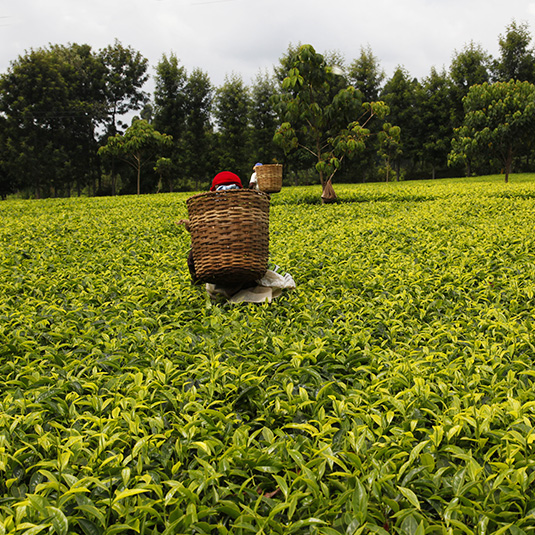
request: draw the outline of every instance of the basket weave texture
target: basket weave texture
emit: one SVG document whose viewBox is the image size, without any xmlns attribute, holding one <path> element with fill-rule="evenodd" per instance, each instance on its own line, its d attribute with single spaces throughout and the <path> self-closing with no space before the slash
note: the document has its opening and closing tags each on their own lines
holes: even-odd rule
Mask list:
<svg viewBox="0 0 535 535">
<path fill-rule="evenodd" d="M 257 180 L 259 190 L 268 193 L 275 193 L 280 192 L 282 185 L 283 164 L 266 164 L 256 167 L 255 169 Z"/>
<path fill-rule="evenodd" d="M 188 211 L 194 263 L 197 278 L 201 281 L 228 286 L 256 281 L 264 275 L 268 265 L 269 243 L 269 197 L 264 193 L 252 190 L 242 189 L 220 192 L 209 192 L 190 197 L 186 202 Z"/>
</svg>

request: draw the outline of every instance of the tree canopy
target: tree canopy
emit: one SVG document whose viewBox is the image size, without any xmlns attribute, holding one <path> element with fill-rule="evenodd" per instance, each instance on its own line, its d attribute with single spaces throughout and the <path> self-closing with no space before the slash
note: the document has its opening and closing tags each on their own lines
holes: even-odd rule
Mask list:
<svg viewBox="0 0 535 535">
<path fill-rule="evenodd" d="M 282 81 L 281 92 L 277 104 L 282 123 L 274 138 L 287 152 L 301 147 L 314 157 L 315 165 L 322 187 L 337 171 L 345 157 L 351 157 L 365 146 L 365 141 L 371 132 L 366 127 L 372 117 L 386 117 L 389 108 L 381 102 L 371 103 L 363 103 L 361 93 L 352 86 L 348 85 L 343 77 L 338 75 L 332 65 L 328 64 L 322 54 L 317 53 L 311 45 L 303 45 L 295 51 L 290 51 L 286 67 L 286 75 Z"/>
<path fill-rule="evenodd" d="M 317 52 L 311 44 L 290 45 L 271 73 L 260 73 L 249 85 L 237 74 L 228 75 L 220 87 L 213 86 L 207 73 L 197 67 L 188 73 L 176 54 L 163 55 L 153 71 L 154 90 L 152 96 L 144 90 L 150 75 L 148 61 L 138 51 L 117 41 L 99 51 L 86 44 L 51 45 L 27 51 L 12 62 L 0 79 L 0 195 L 17 194 L 33 197 L 130 193 L 135 190 L 135 172 L 115 156 L 109 161 L 99 158 L 97 152 L 110 136 L 122 135 L 134 117 L 139 117 L 159 132 L 173 137 L 161 162 L 145 169 L 143 191 L 154 191 L 163 183 L 168 190 L 202 189 L 220 169 L 231 169 L 246 179 L 255 161 L 284 163 L 285 179 L 296 184 L 325 183 L 335 172 L 337 181 L 391 180 L 393 170 L 397 180 L 507 171 L 532 171 L 535 160 L 534 146 L 526 140 L 511 147 L 509 166 L 495 138 L 490 152 L 460 147 L 461 130 L 476 124 L 467 105 L 469 91 L 475 86 L 522 82 L 535 83 L 535 52 L 528 23 L 512 21 L 498 38 L 499 54 L 494 58 L 475 41 L 453 54 L 450 66 L 439 70 L 432 66 L 429 75 L 418 80 L 401 64 L 388 77 L 369 45 L 361 47 L 359 56 L 348 62 L 338 50 Z M 513 124 L 510 120 L 501 130 L 510 130 Z"/>
<path fill-rule="evenodd" d="M 101 156 L 108 157 L 116 157 L 122 160 L 132 167 L 136 172 L 137 195 L 141 193 L 141 171 L 143 167 L 151 163 L 155 163 L 158 157 L 166 147 L 170 147 L 172 143 L 172 136 L 162 134 L 154 129 L 154 127 L 145 120 L 134 120 L 132 124 L 124 134 L 118 134 L 108 138 L 107 144 L 101 147 L 98 152 Z"/>
<path fill-rule="evenodd" d="M 533 137 L 535 133 L 535 86 L 531 83 L 512 80 L 508 82 L 488 83 L 472 86 L 464 100 L 466 114 L 462 126 L 456 130 L 450 160 L 453 163 L 460 159 L 480 157 L 497 158 L 502 164 L 507 182 L 512 169 L 513 156 L 533 146 Z"/>
</svg>

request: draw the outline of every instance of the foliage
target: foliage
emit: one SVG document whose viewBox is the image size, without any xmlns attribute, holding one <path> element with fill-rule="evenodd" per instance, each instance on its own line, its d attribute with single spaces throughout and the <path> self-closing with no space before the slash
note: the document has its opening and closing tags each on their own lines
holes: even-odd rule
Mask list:
<svg viewBox="0 0 535 535">
<path fill-rule="evenodd" d="M 450 79 L 452 85 L 454 118 L 455 126 L 460 126 L 464 117 L 463 99 L 468 93 L 471 86 L 478 85 L 491 81 L 491 68 L 492 60 L 490 55 L 479 45 L 472 41 L 460 51 L 455 51 L 449 70 Z"/>
<path fill-rule="evenodd" d="M 512 80 L 526 81 L 535 84 L 535 51 L 529 47 L 532 40 L 527 23 L 517 23 L 514 20 L 507 26 L 505 35 L 499 35 L 499 42 L 500 56 L 494 63 L 494 68 L 496 75 L 497 81 L 508 82 Z"/>
<path fill-rule="evenodd" d="M 511 172 L 513 157 L 519 154 L 525 154 L 533 145 L 532 140 L 535 127 L 535 86 L 527 82 L 512 81 L 473 86 L 464 100 L 466 113 L 463 126 L 455 130 L 455 137 L 453 141 L 453 148 L 450 154 L 450 161 L 454 163 L 459 160 L 481 156 L 497 157 L 503 166 L 506 183 Z"/>
<path fill-rule="evenodd" d="M 275 80 L 266 74 L 259 73 L 255 79 L 251 89 L 250 114 L 250 120 L 251 130 L 249 143 L 250 145 L 249 155 L 250 153 L 251 166 L 256 162 L 272 163 L 283 158 L 283 151 L 274 143 L 273 138 L 278 126 L 278 117 L 273 105 L 274 97 L 277 91 Z"/>
<path fill-rule="evenodd" d="M 2 146 L 6 171 L 13 181 L 33 190 L 37 197 L 70 190 L 76 176 L 78 192 L 91 178 L 91 170 L 95 168 L 96 146 L 96 128 L 105 116 L 105 102 L 102 79 L 104 67 L 97 61 L 89 46 L 72 45 L 68 47 L 55 46 L 45 49 L 32 50 L 12 63 L 7 73 L 0 77 L 0 110 L 4 115 Z"/>
<path fill-rule="evenodd" d="M 116 134 L 120 116 L 141 107 L 146 97 L 140 88 L 146 80 L 147 59 L 116 41 L 114 46 L 110 46 L 96 53 L 87 45 L 51 46 L 30 51 L 13 62 L 7 72 L 0 77 L 0 110 L 6 118 L 2 150 L 5 154 L 6 170 L 13 184 L 20 184 L 24 188 L 33 190 L 36 197 L 55 195 L 69 195 L 74 186 L 79 195 L 84 188 L 94 185 L 100 174 L 97 152 L 99 132 L 103 129 Z"/>
<path fill-rule="evenodd" d="M 451 148 L 451 140 L 453 136 L 452 111 L 454 107 L 452 99 L 451 87 L 445 71 L 439 72 L 431 68 L 430 75 L 423 80 L 421 87 L 422 92 L 420 108 L 422 133 L 421 138 L 423 143 L 422 156 L 423 161 L 430 165 L 432 169 L 432 179 L 436 178 L 436 169 L 442 167 L 447 160 L 447 156 Z"/>
<path fill-rule="evenodd" d="M 217 172 L 217 164 L 213 155 L 214 140 L 211 122 L 211 114 L 214 89 L 207 74 L 198 68 L 189 75 L 186 90 L 187 97 L 186 102 L 186 130 L 184 134 L 184 152 L 182 160 L 184 162 L 185 176 L 195 180 L 196 188 L 204 187 Z"/>
<path fill-rule="evenodd" d="M 392 169 L 392 161 L 397 159 L 401 153 L 400 144 L 400 128 L 397 126 L 393 126 L 389 123 L 384 123 L 382 131 L 378 132 L 379 146 L 378 154 L 383 158 L 385 166 L 385 179 L 387 183 L 390 179 L 390 173 Z"/>
<path fill-rule="evenodd" d="M 157 130 L 173 137 L 173 145 L 170 153 L 173 178 L 170 183 L 170 192 L 176 186 L 187 189 L 193 179 L 197 188 L 210 176 L 215 173 L 216 164 L 210 156 L 212 152 L 212 127 L 210 121 L 212 107 L 213 89 L 209 77 L 199 69 L 194 69 L 189 76 L 184 67 L 179 65 L 179 59 L 173 54 L 169 57 L 163 56 L 157 66 L 155 79 L 156 83 L 154 94 L 155 110 L 154 125 Z"/>
<path fill-rule="evenodd" d="M 126 47 L 117 40 L 112 44 L 99 51 L 98 57 L 106 69 L 104 78 L 108 117 L 106 123 L 107 135 L 116 135 L 125 125 L 119 118 L 129 112 L 141 109 L 148 100 L 147 94 L 143 91 L 143 87 L 148 78 L 148 60 L 131 47 Z"/>
<path fill-rule="evenodd" d="M 156 67 L 153 103 L 143 88 L 149 77 L 147 60 L 137 51 L 118 42 L 94 52 L 88 44 L 51 45 L 23 53 L 0 77 L 0 197 L 13 193 L 25 197 L 120 194 L 133 192 L 129 170 L 118 161 L 111 161 L 109 169 L 103 169 L 96 150 L 112 135 L 123 132 L 134 116 L 153 123 L 157 131 L 174 136 L 172 150 L 168 153 L 173 169 L 166 169 L 169 190 L 203 189 L 216 172 L 228 167 L 246 179 L 255 161 L 284 163 L 285 182 L 312 183 L 317 172 L 321 182 L 336 170 L 337 182 L 380 181 L 394 168 L 398 179 L 434 178 L 449 173 L 460 173 L 464 163 L 467 174 L 497 172 L 505 165 L 495 157 L 465 155 L 457 168 L 447 170 L 447 156 L 453 129 L 462 125 L 464 118 L 463 99 L 473 85 L 514 80 L 535 82 L 535 54 L 528 24 L 512 21 L 498 39 L 499 55 L 496 59 L 474 41 L 454 53 L 448 71 L 431 68 L 431 75 L 418 80 L 400 65 L 388 79 L 370 46 L 360 48 L 360 55 L 348 63 L 338 50 L 317 54 L 310 45 L 291 45 L 274 68 L 274 75 L 260 74 L 248 87 L 237 74 L 227 78 L 223 87 L 213 87 L 207 74 L 197 67 L 188 75 L 175 54 L 164 55 Z M 342 145 L 333 148 L 329 141 L 340 139 L 362 112 L 361 104 L 382 99 L 390 108 L 389 122 L 400 127 L 400 140 L 389 157 L 376 136 L 368 136 L 364 149 L 359 142 L 358 158 L 339 158 Z M 516 171 L 531 170 L 535 161 L 532 146 L 512 157 Z M 383 119 L 374 116 L 365 124 L 370 133 L 382 132 Z M 157 192 L 158 180 L 154 174 L 146 191 Z M 274 136 L 282 145 L 274 144 Z"/>
<path fill-rule="evenodd" d="M 159 189 L 161 185 L 166 187 L 166 191 L 173 192 L 173 177 L 175 170 L 172 159 L 165 157 L 158 158 L 154 167 L 154 171 L 160 176 L 160 180 Z"/>
<path fill-rule="evenodd" d="M 286 188 L 271 198 L 271 259 L 294 275 L 298 288 L 269 305 L 211 305 L 203 288 L 190 286 L 186 262 L 189 238 L 174 222 L 185 215 L 185 194 L 24 201 L 8 199 L 0 205 L 0 531 L 9 535 L 45 532 L 59 534 L 167 533 L 394 534 L 528 534 L 534 532 L 535 490 L 534 372 L 535 238 L 531 228 L 535 203 L 535 177 L 529 174 L 504 185 L 500 178 L 338 186 L 339 205 L 318 206 L 319 188 Z"/>
<path fill-rule="evenodd" d="M 248 152 L 249 124 L 250 94 L 241 77 L 234 74 L 225 78 L 225 83 L 216 91 L 213 114 L 217 128 L 218 167 L 221 171 L 226 169 L 235 172 L 244 180 L 252 165 Z"/>
<path fill-rule="evenodd" d="M 168 57 L 163 55 L 156 68 L 154 98 L 155 113 L 154 120 L 154 125 L 157 130 L 161 132 L 172 136 L 176 140 L 180 139 L 185 129 L 186 105 L 187 96 L 185 90 L 187 82 L 187 73 L 184 67 L 179 65 L 179 61 L 175 54 L 172 54 Z"/>
<path fill-rule="evenodd" d="M 322 187 L 334 174 L 346 156 L 350 157 L 365 148 L 365 140 L 371 133 L 366 127 L 373 117 L 384 118 L 388 113 L 388 107 L 381 102 L 362 103 L 360 92 L 352 86 L 347 86 L 342 76 L 337 75 L 332 66 L 328 65 L 323 55 L 317 53 L 311 45 L 302 45 L 296 51 L 290 50 L 288 57 L 282 61 L 282 66 L 287 68 L 281 87 L 281 94 L 277 100 L 281 124 L 274 138 L 275 142 L 283 147 L 286 153 L 301 147 L 313 156 Z"/>
<path fill-rule="evenodd" d="M 367 102 L 378 101 L 383 82 L 386 77 L 385 71 L 381 69 L 378 58 L 374 54 L 369 44 L 366 48 L 361 47 L 361 51 L 360 56 L 351 63 L 348 75 L 350 81 L 362 94 L 363 100 Z"/>
<path fill-rule="evenodd" d="M 116 157 L 122 160 L 132 167 L 136 171 L 137 194 L 141 194 L 141 171 L 144 166 L 154 162 L 166 147 L 170 147 L 172 143 L 172 136 L 156 131 L 152 125 L 146 121 L 142 120 L 135 120 L 124 134 L 117 134 L 109 138 L 107 144 L 101 147 L 98 152 L 102 156 L 106 158 L 111 158 Z M 164 165 L 168 169 L 168 166 L 161 161 L 158 169 L 163 170 Z"/>
<path fill-rule="evenodd" d="M 422 156 L 423 144 L 426 139 L 425 134 L 423 135 L 421 107 L 422 99 L 422 90 L 420 82 L 416 78 L 411 78 L 409 72 L 402 67 L 398 67 L 391 79 L 386 82 L 380 97 L 389 106 L 389 121 L 401 128 L 401 150 L 398 158 L 394 161 L 398 180 L 401 174 L 402 157 L 408 166 L 413 166 Z"/>
</svg>

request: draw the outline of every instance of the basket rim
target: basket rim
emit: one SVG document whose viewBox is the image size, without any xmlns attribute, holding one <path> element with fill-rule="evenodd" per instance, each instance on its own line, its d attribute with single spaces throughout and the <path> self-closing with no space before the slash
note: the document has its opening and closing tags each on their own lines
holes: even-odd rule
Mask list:
<svg viewBox="0 0 535 535">
<path fill-rule="evenodd" d="M 245 188 L 235 189 L 220 191 L 212 191 L 202 192 L 189 197 L 186 201 L 186 203 L 193 199 L 197 199 L 202 197 L 206 197 L 225 194 L 236 195 L 238 194 L 250 196 L 259 196 L 257 195 L 266 196 L 268 195 L 264 192 L 259 190 Z"/>
</svg>

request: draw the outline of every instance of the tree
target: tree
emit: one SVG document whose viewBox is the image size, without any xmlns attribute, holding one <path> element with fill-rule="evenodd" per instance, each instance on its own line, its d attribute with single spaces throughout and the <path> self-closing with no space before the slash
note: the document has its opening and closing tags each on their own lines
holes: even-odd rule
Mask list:
<svg viewBox="0 0 535 535">
<path fill-rule="evenodd" d="M 382 129 L 377 135 L 379 143 L 378 153 L 384 161 L 385 165 L 385 179 L 388 183 L 390 179 L 390 173 L 392 169 L 391 162 L 397 158 L 401 154 L 400 143 L 400 128 L 397 126 L 393 126 L 389 123 L 384 123 Z"/>
<path fill-rule="evenodd" d="M 140 110 L 149 98 L 142 88 L 148 79 L 148 60 L 131 47 L 125 47 L 116 39 L 114 45 L 110 45 L 99 52 L 99 57 L 105 67 L 104 80 L 107 109 L 107 116 L 106 123 L 108 135 L 115 135 L 124 125 L 119 118 L 129 112 Z"/>
<path fill-rule="evenodd" d="M 275 157 L 279 155 L 280 149 L 273 141 L 273 137 L 278 127 L 278 119 L 277 114 L 273 106 L 273 98 L 277 90 L 274 79 L 266 74 L 259 73 L 257 76 L 251 89 L 250 124 L 252 128 L 250 139 L 250 160 L 251 165 L 258 161 L 259 162 L 271 163 Z"/>
<path fill-rule="evenodd" d="M 380 67 L 379 61 L 372 51 L 369 45 L 365 48 L 361 47 L 360 57 L 352 62 L 349 69 L 349 81 L 363 94 L 363 100 L 369 102 L 378 100 L 382 84 L 385 78 L 385 72 Z"/>
<path fill-rule="evenodd" d="M 179 61 L 175 55 L 172 53 L 170 57 L 163 55 L 156 67 L 154 98 L 155 111 L 154 112 L 154 124 L 156 129 L 161 132 L 172 136 L 176 144 L 183 134 L 185 126 L 186 106 L 187 98 L 186 91 L 187 75 L 185 67 L 179 65 Z"/>
<path fill-rule="evenodd" d="M 464 116 L 463 99 L 468 93 L 471 86 L 478 84 L 482 84 L 490 81 L 492 60 L 491 56 L 479 45 L 472 41 L 460 51 L 455 51 L 449 70 L 452 87 L 452 99 L 454 118 L 454 127 L 458 127 L 462 123 Z"/>
<path fill-rule="evenodd" d="M 172 137 L 168 135 L 157 132 L 151 124 L 144 120 L 135 120 L 124 134 L 118 134 L 108 138 L 107 144 L 99 149 L 98 153 L 102 156 L 107 157 L 116 157 L 122 160 L 132 167 L 136 171 L 137 187 L 137 194 L 141 193 L 141 171 L 144 166 L 156 160 L 158 155 L 167 147 L 172 146 Z"/>
<path fill-rule="evenodd" d="M 385 71 L 381 68 L 378 58 L 374 55 L 370 46 L 360 48 L 360 56 L 351 63 L 348 72 L 348 79 L 351 84 L 362 93 L 362 101 L 366 102 L 377 101 L 381 92 L 385 78 Z M 376 177 L 377 167 L 377 160 L 376 156 L 381 150 L 377 139 L 371 139 L 363 153 L 359 154 L 359 158 L 355 162 L 350 164 L 352 175 L 360 175 L 364 181 L 368 177 Z M 373 127 L 381 131 L 380 120 Z M 395 151 L 396 155 L 400 150 Z"/>
<path fill-rule="evenodd" d="M 422 94 L 421 86 L 416 78 L 411 78 L 407 70 L 402 67 L 398 67 L 391 78 L 387 82 L 382 92 L 381 97 L 390 109 L 389 121 L 401 128 L 401 144 L 402 154 L 406 165 L 413 166 L 421 159 L 423 143 L 421 110 Z M 398 179 L 401 173 L 401 157 L 397 157 L 395 162 Z"/>
<path fill-rule="evenodd" d="M 167 186 L 169 192 L 173 192 L 173 175 L 175 172 L 175 168 L 171 159 L 166 157 L 160 157 L 156 162 L 154 169 L 158 174 L 160 178 L 160 182 L 158 186 L 158 192 L 163 185 Z"/>
<path fill-rule="evenodd" d="M 187 75 L 186 69 L 180 65 L 176 56 L 172 54 L 168 57 L 163 55 L 156 68 L 154 98 L 154 126 L 157 131 L 173 136 L 173 145 L 169 160 L 174 172 L 166 167 L 166 174 L 171 181 L 171 176 L 178 177 L 184 169 L 184 139 L 186 127 L 186 110 L 188 97 L 186 93 Z"/>
<path fill-rule="evenodd" d="M 188 177 L 195 181 L 198 190 L 202 181 L 206 179 L 207 175 L 211 177 L 215 175 L 217 166 L 214 156 L 212 126 L 210 121 L 214 91 L 209 76 L 200 69 L 195 68 L 189 76 L 186 85 L 186 128 L 184 134 L 183 156 L 184 166 L 184 171 Z"/>
<path fill-rule="evenodd" d="M 249 115 L 250 97 L 248 89 L 244 84 L 242 79 L 239 75 L 226 76 L 224 85 L 217 90 L 214 103 L 215 107 L 213 111 L 218 131 L 219 168 L 231 170 L 240 176 L 244 177 L 250 167 L 249 162 L 248 148 L 249 128 Z"/>
<path fill-rule="evenodd" d="M 421 124 L 421 137 L 423 141 L 423 149 L 422 153 L 423 163 L 431 166 L 432 178 L 436 178 L 436 168 L 447 168 L 448 154 L 451 147 L 451 140 L 453 135 L 452 116 L 452 96 L 450 83 L 445 71 L 439 72 L 433 67 L 430 73 L 421 83 L 422 97 L 420 104 Z"/>
<path fill-rule="evenodd" d="M 535 132 L 535 86 L 529 82 L 511 81 L 492 84 L 485 83 L 471 87 L 467 96 L 464 100 L 465 116 L 463 125 L 456 130 L 449 159 L 451 164 L 473 157 L 497 158 L 501 161 L 505 174 L 505 182 L 508 182 L 512 167 L 514 157 L 528 151 L 533 143 L 532 139 Z"/>
<path fill-rule="evenodd" d="M 17 186 L 17 184 L 14 177 L 9 175 L 6 157 L 7 140 L 5 136 L 7 135 L 6 123 L 6 119 L 0 115 L 0 199 L 6 199 L 7 195 L 14 192 Z"/>
<path fill-rule="evenodd" d="M 513 20 L 510 25 L 506 27 L 506 34 L 499 37 L 500 58 L 494 64 L 494 68 L 497 80 L 504 82 L 514 80 L 527 81 L 531 83 L 535 83 L 535 54 L 533 48 L 528 48 L 532 39 L 529 31 L 529 27 L 527 23 L 518 24 Z"/>
<path fill-rule="evenodd" d="M 6 143 L 4 148 L 6 164 L 10 175 L 19 177 L 21 186 L 33 188 L 36 196 L 63 193 L 69 194 L 75 176 L 79 195 L 86 180 L 97 175 L 98 168 L 95 156 L 97 148 L 96 137 L 96 127 L 104 117 L 105 103 L 102 81 L 103 67 L 89 46 L 75 44 L 32 50 L 11 63 L 8 72 L 0 77 L 0 110 L 5 116 Z"/>
<path fill-rule="evenodd" d="M 323 55 L 317 53 L 311 45 L 302 45 L 296 50 L 290 49 L 288 56 L 281 60 L 281 65 L 286 68 L 286 76 L 283 80 L 280 94 L 277 105 L 281 124 L 274 138 L 287 152 L 300 148 L 312 155 L 322 188 L 340 167 L 344 157 L 351 157 L 365 147 L 365 140 L 371 133 L 366 127 L 373 117 L 378 116 L 382 118 L 388 113 L 388 109 L 382 102 L 374 103 L 362 103 L 360 92 L 353 87 L 347 85 L 343 77 L 336 74 L 331 65 L 328 65 Z"/>
</svg>

